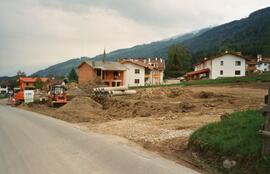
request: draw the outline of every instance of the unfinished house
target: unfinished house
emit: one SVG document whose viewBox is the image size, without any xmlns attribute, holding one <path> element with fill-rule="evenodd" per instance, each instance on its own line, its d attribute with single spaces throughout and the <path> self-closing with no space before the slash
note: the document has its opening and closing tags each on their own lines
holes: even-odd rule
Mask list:
<svg viewBox="0 0 270 174">
<path fill-rule="evenodd" d="M 78 76 L 79 84 L 84 84 L 88 82 L 94 82 L 98 80 L 101 81 L 108 86 L 113 86 L 111 87 L 117 86 L 121 86 L 125 85 L 124 73 L 127 69 L 124 65 L 118 62 L 108 61 L 83 61 L 78 67 Z"/>
</svg>

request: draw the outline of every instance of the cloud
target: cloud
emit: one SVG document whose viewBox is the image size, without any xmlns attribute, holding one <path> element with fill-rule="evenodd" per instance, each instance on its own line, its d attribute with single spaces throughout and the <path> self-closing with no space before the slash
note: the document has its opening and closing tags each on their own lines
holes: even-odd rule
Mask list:
<svg viewBox="0 0 270 174">
<path fill-rule="evenodd" d="M 244 0 L 199 0 L 123 0 L 16 0 L 1 0 L 0 5 L 0 19 L 1 23 L 0 32 L 0 75 L 13 75 L 19 68 L 30 73 L 53 64 L 66 60 L 73 57 L 88 56 L 94 56 L 102 52 L 105 46 L 108 51 L 129 47 L 137 44 L 149 42 L 188 32 L 206 27 L 220 24 L 245 17 L 251 12 L 270 5 L 269 0 L 252 0 L 248 1 Z"/>
</svg>

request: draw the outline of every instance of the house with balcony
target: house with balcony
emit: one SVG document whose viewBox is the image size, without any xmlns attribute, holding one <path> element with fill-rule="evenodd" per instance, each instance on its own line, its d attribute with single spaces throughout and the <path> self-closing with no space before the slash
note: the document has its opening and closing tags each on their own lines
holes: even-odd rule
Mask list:
<svg viewBox="0 0 270 174">
<path fill-rule="evenodd" d="M 22 91 L 26 89 L 35 89 L 35 84 L 39 79 L 43 84 L 42 89 L 46 90 L 49 89 L 49 88 L 51 84 L 51 80 L 49 78 L 45 77 L 39 77 L 41 78 L 33 77 L 21 77 L 16 81 L 18 81 L 20 90 Z"/>
<path fill-rule="evenodd" d="M 118 62 L 108 61 L 102 60 L 104 61 L 85 61 L 81 63 L 78 67 L 78 78 L 79 84 L 85 84 L 89 82 L 101 81 L 108 86 L 114 87 L 117 86 L 121 86 L 125 85 L 125 79 L 124 74 L 127 69 L 126 66 Z"/>
<path fill-rule="evenodd" d="M 205 78 L 209 79 L 213 79 L 225 77 L 238 77 L 245 76 L 246 74 L 246 58 L 239 53 L 234 53 L 226 52 L 222 54 L 214 57 L 208 58 L 206 58 L 201 62 L 195 65 L 194 66 L 194 71 L 190 72 L 188 72 L 184 77 L 188 80 L 193 80 Z"/>
</svg>

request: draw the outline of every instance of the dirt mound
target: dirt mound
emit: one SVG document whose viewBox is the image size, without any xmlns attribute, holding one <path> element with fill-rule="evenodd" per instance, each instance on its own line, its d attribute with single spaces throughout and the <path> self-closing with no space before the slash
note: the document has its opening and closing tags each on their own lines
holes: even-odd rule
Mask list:
<svg viewBox="0 0 270 174">
<path fill-rule="evenodd" d="M 180 98 L 178 97 L 184 98 L 188 98 L 186 99 L 192 98 L 193 92 L 187 89 L 185 89 L 181 87 L 161 87 L 157 88 L 151 88 L 141 89 L 137 90 L 137 96 L 139 96 L 138 100 L 139 99 L 142 98 L 152 99 L 156 99 L 173 98 Z"/>
<path fill-rule="evenodd" d="M 156 116 L 160 116 L 165 114 L 170 111 L 173 112 L 179 112 L 179 105 L 176 103 L 170 103 L 166 102 L 166 103 L 146 101 L 130 100 L 125 100 L 124 98 L 118 97 L 120 98 L 114 97 L 116 98 L 111 98 L 107 101 L 105 106 L 103 107 L 106 108 L 105 112 L 104 112 L 106 116 L 117 118 L 141 117 Z"/>
<path fill-rule="evenodd" d="M 70 100 L 77 96 L 87 96 L 87 93 L 81 89 L 77 87 L 73 88 L 71 88 L 66 91 L 69 101 Z"/>
<path fill-rule="evenodd" d="M 103 111 L 102 110 L 102 106 L 93 100 L 91 98 L 82 96 L 79 96 L 72 99 L 72 100 L 62 107 L 56 110 L 58 116 L 63 117 L 59 119 L 63 119 L 70 122 L 89 122 L 96 121 L 105 120 L 108 118 L 102 117 L 101 116 Z"/>
</svg>

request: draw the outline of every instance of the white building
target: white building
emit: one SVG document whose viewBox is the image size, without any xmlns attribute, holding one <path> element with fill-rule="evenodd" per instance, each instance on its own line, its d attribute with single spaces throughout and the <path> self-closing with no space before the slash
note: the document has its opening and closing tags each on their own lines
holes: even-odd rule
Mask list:
<svg viewBox="0 0 270 174">
<path fill-rule="evenodd" d="M 127 69 L 124 75 L 125 82 L 125 86 L 126 85 L 130 87 L 135 86 L 144 86 L 145 84 L 145 70 L 146 66 L 142 64 L 130 61 L 124 61 L 120 63 L 124 64 L 127 68 Z"/>
<path fill-rule="evenodd" d="M 125 73 L 125 80 L 127 85 L 130 86 L 141 86 L 154 85 L 158 85 L 163 84 L 164 72 L 165 64 L 164 60 L 160 58 L 150 59 L 145 59 L 141 58 L 135 59 L 130 58 L 132 59 L 120 59 L 119 61 L 127 67 L 127 71 Z"/>
<path fill-rule="evenodd" d="M 238 77 L 245 76 L 246 72 L 246 60 L 242 55 L 238 54 L 230 53 L 227 52 L 223 54 L 222 55 L 211 58 L 206 58 L 200 63 L 194 66 L 194 71 L 186 74 L 186 77 L 188 80 L 205 78 L 214 79 L 224 77 Z"/>
<path fill-rule="evenodd" d="M 8 86 L 4 85 L 0 85 L 0 94 L 6 94 L 10 91 L 8 91 Z"/>
<path fill-rule="evenodd" d="M 256 69 L 262 72 L 265 72 L 270 70 L 270 59 L 268 58 L 263 58 L 262 55 L 258 55 L 257 58 L 257 60 Z"/>
</svg>

